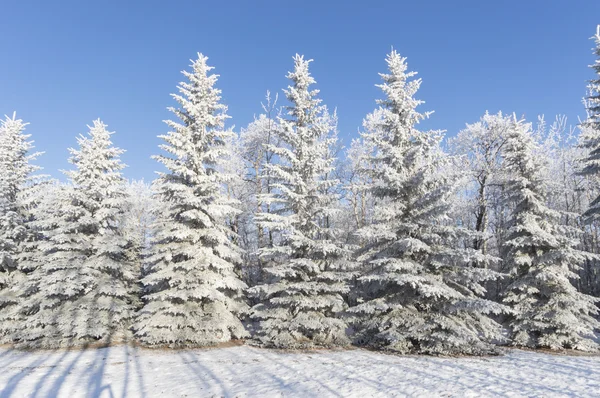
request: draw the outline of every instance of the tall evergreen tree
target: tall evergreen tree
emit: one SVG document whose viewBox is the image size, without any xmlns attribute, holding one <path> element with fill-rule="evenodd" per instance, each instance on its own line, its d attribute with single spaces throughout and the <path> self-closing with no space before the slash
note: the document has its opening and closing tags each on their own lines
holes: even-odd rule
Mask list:
<svg viewBox="0 0 600 398">
<path fill-rule="evenodd" d="M 393 50 L 386 58 L 390 74 L 381 74 L 384 83 L 379 85 L 386 97 L 377 103 L 381 106 L 367 117 L 362 138 L 373 151 L 365 155 L 373 185 L 370 190 L 377 201 L 373 224 L 362 228 L 358 233 L 367 244 L 359 253 L 358 260 L 363 262 L 365 271 L 359 280 L 363 294 L 362 302 L 349 310 L 357 341 L 368 346 L 405 353 L 448 354 L 482 354 L 495 352 L 489 340 L 499 337 L 500 326 L 486 315 L 501 312 L 504 307 L 479 297 L 485 292 L 481 283 L 497 277 L 496 273 L 488 269 L 472 266 L 494 260 L 473 249 L 460 249 L 453 243 L 466 232 L 448 224 L 449 197 L 452 193 L 452 184 L 440 171 L 444 164 L 438 148 L 441 133 L 432 131 L 422 132 L 415 126 L 429 115 L 420 113 L 415 109 L 423 102 L 413 98 L 421 83 L 421 79 L 411 79 L 416 73 L 407 71 L 406 59 Z"/>
<path fill-rule="evenodd" d="M 70 161 L 76 168 L 65 172 L 71 184 L 58 187 L 51 198 L 44 200 L 37 212 L 43 216 L 36 223 L 44 232 L 46 239 L 40 242 L 38 249 L 45 259 L 33 272 L 28 281 L 20 312 L 27 315 L 20 332 L 15 338 L 21 346 L 47 348 L 77 346 L 93 343 L 108 343 L 128 338 L 134 307 L 131 287 L 134 283 L 136 276 L 127 258 L 127 241 L 123 238 L 120 223 L 125 202 L 124 181 L 121 175 L 123 165 L 119 157 L 124 151 L 112 145 L 111 134 L 100 120 L 95 120 L 87 136 L 78 136 L 79 149 L 70 149 L 71 156 Z"/>
<path fill-rule="evenodd" d="M 30 270 L 27 260 L 27 249 L 30 241 L 35 240 L 35 234 L 29 226 L 30 216 L 30 210 L 39 178 L 32 174 L 41 168 L 30 163 L 40 154 L 31 152 L 33 142 L 29 141 L 30 135 L 23 133 L 27 124 L 13 114 L 12 118 L 7 117 L 0 122 L 0 342 L 9 341 L 9 337 L 18 327 L 18 317 L 15 313 L 21 292 L 25 285 L 26 275 Z"/>
<path fill-rule="evenodd" d="M 504 301 L 514 309 L 509 321 L 514 344 L 519 346 L 542 347 L 553 349 L 569 348 L 583 350 L 593 350 L 598 347 L 594 340 L 594 329 L 600 328 L 600 323 L 593 317 L 600 312 L 595 305 L 596 299 L 578 292 L 570 280 L 579 278 L 573 270 L 578 270 L 583 261 L 591 255 L 575 249 L 577 242 L 567 235 L 565 226 L 561 225 L 559 213 L 548 208 L 545 201 L 546 197 L 542 169 L 546 166 L 535 157 L 536 149 L 531 130 L 531 125 L 515 118 L 506 142 L 504 157 L 510 176 L 506 189 L 507 199 L 515 206 L 505 244 L 503 258 L 511 269 L 513 280 L 506 290 Z"/>
<path fill-rule="evenodd" d="M 337 243 L 333 228 L 327 223 L 338 197 L 329 190 L 337 181 L 326 176 L 333 170 L 333 159 L 329 154 L 336 140 L 331 134 L 332 125 L 325 108 L 317 97 L 319 91 L 311 88 L 315 81 L 309 72 L 309 61 L 296 54 L 294 58 L 294 70 L 286 75 L 293 83 L 284 91 L 291 105 L 287 107 L 288 118 L 279 118 L 279 129 L 275 130 L 280 145 L 267 145 L 267 150 L 271 151 L 279 158 L 279 163 L 266 165 L 268 178 L 273 178 L 273 191 L 260 197 L 263 203 L 270 205 L 271 211 L 257 214 L 258 225 L 266 231 L 275 231 L 280 238 L 272 246 L 261 248 L 260 253 L 261 259 L 268 264 L 263 270 L 267 277 L 266 283 L 250 289 L 250 294 L 261 302 L 252 308 L 251 317 L 255 327 L 255 343 L 267 346 L 285 348 L 342 345 L 348 344 L 345 323 L 335 315 L 346 307 L 341 294 L 347 290 L 344 273 L 338 268 L 345 252 Z"/>
<path fill-rule="evenodd" d="M 599 177 L 600 173 L 600 25 L 598 25 L 595 38 L 596 46 L 594 52 L 597 57 L 594 64 L 590 66 L 594 71 L 597 76 L 590 81 L 588 87 L 589 95 L 586 101 L 587 118 L 583 124 L 583 141 L 582 145 L 588 152 L 587 156 L 584 160 L 583 168 L 580 172 L 582 175 Z M 583 215 L 587 222 L 590 223 L 600 219 L 600 195 L 596 199 L 591 202 L 589 208 Z"/>
<path fill-rule="evenodd" d="M 586 187 L 577 191 L 583 193 L 584 203 L 589 203 L 582 216 L 584 225 L 583 244 L 586 249 L 596 253 L 600 252 L 597 235 L 600 227 L 600 195 L 599 191 L 600 175 L 600 25 L 598 25 L 596 35 L 594 36 L 595 44 L 594 53 L 597 59 L 590 67 L 594 71 L 595 77 L 589 81 L 588 88 L 589 95 L 584 102 L 587 113 L 587 117 L 580 127 L 579 148 L 585 152 L 577 174 L 586 178 Z M 600 288 L 597 282 L 599 278 L 598 271 L 600 260 L 588 260 L 585 264 L 585 272 L 581 273 L 586 277 L 582 284 L 588 292 L 598 295 Z"/>
<path fill-rule="evenodd" d="M 181 121 L 165 121 L 172 131 L 161 137 L 166 143 L 159 147 L 169 154 L 154 157 L 169 170 L 161 174 L 154 187 L 162 208 L 157 219 L 149 263 L 149 274 L 143 278 L 145 305 L 140 312 L 136 334 L 137 338 L 146 345 L 191 346 L 203 346 L 245 337 L 247 333 L 238 317 L 247 309 L 242 292 L 246 287 L 234 271 L 240 260 L 240 250 L 234 245 L 232 232 L 226 222 L 237 213 L 235 201 L 227 197 L 223 186 L 229 176 L 223 172 L 223 164 L 230 153 L 229 142 L 234 133 L 223 127 L 227 118 L 226 106 L 220 103 L 221 91 L 215 87 L 218 75 L 208 73 L 214 68 L 206 65 L 207 57 L 198 53 L 198 59 L 192 62 L 192 72 L 182 72 L 189 81 L 180 83 L 179 94 L 172 95 L 181 107 L 170 109 Z"/>
</svg>

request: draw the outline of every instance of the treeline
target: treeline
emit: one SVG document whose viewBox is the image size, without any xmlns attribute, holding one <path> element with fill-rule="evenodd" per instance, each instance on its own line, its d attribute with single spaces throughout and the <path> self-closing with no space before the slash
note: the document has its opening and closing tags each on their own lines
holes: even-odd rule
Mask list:
<svg viewBox="0 0 600 398">
<path fill-rule="evenodd" d="M 40 174 L 25 123 L 14 116 L 5 118 L 0 127 L 0 334 L 2 342 L 28 348 L 52 348 L 135 341 L 150 347 L 198 347 L 241 338 L 265 347 L 300 348 L 357 345 L 405 353 L 482 355 L 496 352 L 499 345 L 560 349 L 597 350 L 599 345 L 600 249 L 600 26 L 596 39 L 594 73 L 585 102 L 588 118 L 574 129 L 561 116 L 548 126 L 542 117 L 534 124 L 512 114 L 486 114 L 447 141 L 441 131 L 421 131 L 418 124 L 430 115 L 419 111 L 417 93 L 421 82 L 395 50 L 388 55 L 375 110 L 365 117 L 359 138 L 346 149 L 338 141 L 337 116 L 320 101 L 307 60 L 297 54 L 285 93 L 286 105 L 278 108 L 278 98 L 267 95 L 262 114 L 238 133 L 226 127 L 227 113 L 206 57 L 199 53 L 173 97 L 177 103 L 156 159 L 164 168 L 152 185 L 124 180 L 120 149 L 113 146 L 107 125 L 97 119 L 71 152 L 72 170 L 65 172 L 69 183 L 60 183 Z"/>
</svg>

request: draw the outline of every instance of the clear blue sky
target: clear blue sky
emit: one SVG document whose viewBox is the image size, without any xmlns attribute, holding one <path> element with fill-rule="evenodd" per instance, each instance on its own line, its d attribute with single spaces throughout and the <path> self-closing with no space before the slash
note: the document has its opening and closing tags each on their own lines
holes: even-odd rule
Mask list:
<svg viewBox="0 0 600 398">
<path fill-rule="evenodd" d="M 346 144 L 356 135 L 365 114 L 372 110 L 381 93 L 374 87 L 385 68 L 384 58 L 392 46 L 408 59 L 409 66 L 424 80 L 419 97 L 427 102 L 421 109 L 436 111 L 424 127 L 444 129 L 452 136 L 468 122 L 475 122 L 486 110 L 522 113 L 533 122 L 540 113 L 550 120 L 557 114 L 566 114 L 574 125 L 584 113 L 580 100 L 585 94 L 586 80 L 592 78 L 592 36 L 600 19 L 600 0 L 577 1 L 313 1 L 60 1 L 3 0 L 0 5 L 0 115 L 16 113 L 27 122 L 37 148 L 47 153 L 37 161 L 53 176 L 60 177 L 59 169 L 69 168 L 67 147 L 76 145 L 75 136 L 87 132 L 86 124 L 99 117 L 115 132 L 115 143 L 128 151 L 122 158 L 129 166 L 125 171 L 126 177 L 150 180 L 159 167 L 149 156 L 158 152 L 156 136 L 168 130 L 161 120 L 171 117 L 165 108 L 173 104 L 170 95 L 197 52 L 204 52 L 220 77 L 219 84 L 236 130 L 248 124 L 259 111 L 266 90 L 279 91 L 288 84 L 284 76 L 292 66 L 292 56 L 297 52 L 314 59 L 312 70 L 326 105 L 338 108 L 342 138 Z"/>
</svg>

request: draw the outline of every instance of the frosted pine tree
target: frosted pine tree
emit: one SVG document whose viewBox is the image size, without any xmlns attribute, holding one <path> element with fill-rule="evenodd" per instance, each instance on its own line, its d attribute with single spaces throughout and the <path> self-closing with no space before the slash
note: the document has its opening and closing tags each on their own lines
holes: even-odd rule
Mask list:
<svg viewBox="0 0 600 398">
<path fill-rule="evenodd" d="M 25 284 L 26 274 L 31 271 L 27 261 L 29 244 L 36 240 L 36 234 L 29 226 L 31 208 L 36 200 L 35 193 L 38 188 L 39 176 L 33 176 L 34 172 L 41 168 L 30 163 L 40 154 L 31 152 L 32 148 L 32 141 L 27 140 L 31 137 L 23 132 L 27 124 L 13 114 L 12 118 L 6 117 L 0 123 L 0 342 L 8 342 L 11 334 L 18 329 L 18 317 L 16 313 L 20 295 Z"/>
<path fill-rule="evenodd" d="M 595 40 L 596 46 L 594 52 L 597 57 L 594 64 L 590 66 L 594 71 L 596 75 L 588 84 L 589 95 L 585 102 L 587 111 L 587 118 L 583 124 L 584 129 L 582 130 L 583 140 L 582 147 L 588 151 L 587 157 L 584 160 L 583 168 L 579 173 L 585 176 L 593 176 L 598 177 L 600 174 L 600 25 L 598 25 Z M 591 202 L 588 209 L 583 215 L 587 222 L 590 223 L 600 218 L 600 195 L 596 199 Z"/>
<path fill-rule="evenodd" d="M 70 149 L 71 156 L 70 161 L 76 168 L 65 172 L 71 183 L 57 188 L 52 198 L 43 202 L 44 209 L 39 209 L 37 213 L 45 215 L 38 223 L 47 237 L 38 247 L 45 259 L 31 275 L 21 310 L 27 316 L 18 339 L 20 346 L 48 348 L 78 346 L 93 343 L 103 344 L 128 339 L 134 307 L 135 298 L 131 296 L 132 286 L 137 278 L 126 254 L 127 242 L 123 237 L 120 223 L 125 202 L 125 187 L 121 172 L 123 165 L 119 157 L 124 151 L 112 145 L 111 134 L 100 120 L 95 120 L 86 136 L 78 136 L 79 149 Z"/>
<path fill-rule="evenodd" d="M 575 272 L 590 255 L 575 248 L 578 243 L 567 235 L 566 227 L 560 224 L 560 213 L 547 208 L 544 182 L 543 178 L 545 165 L 536 156 L 536 145 L 532 136 L 531 125 L 515 118 L 505 146 L 504 157 L 510 176 L 506 189 L 507 193 L 506 200 L 515 205 L 504 247 L 504 258 L 511 270 L 514 281 L 506 288 L 504 302 L 515 310 L 509 321 L 514 345 L 538 348 L 594 350 L 599 347 L 594 341 L 594 329 L 600 329 L 600 323 L 593 317 L 600 312 L 594 303 L 599 300 L 578 292 L 571 282 L 579 277 Z"/>
<path fill-rule="evenodd" d="M 206 65 L 207 57 L 198 53 L 198 59 L 192 62 L 192 72 L 183 72 L 188 81 L 179 84 L 179 94 L 172 95 L 181 107 L 170 109 L 180 121 L 165 121 L 172 131 L 160 137 L 166 142 L 160 146 L 167 154 L 154 157 L 169 170 L 161 174 L 155 185 L 158 200 L 162 203 L 161 214 L 157 216 L 149 262 L 149 274 L 143 279 L 145 304 L 139 315 L 136 336 L 145 345 L 162 345 L 178 347 L 211 345 L 245 337 L 247 333 L 239 318 L 246 309 L 243 292 L 246 286 L 234 272 L 240 260 L 240 251 L 233 243 L 233 236 L 227 221 L 237 213 L 235 201 L 228 198 L 224 188 L 229 176 L 222 172 L 222 165 L 227 159 L 230 149 L 227 144 L 235 133 L 223 127 L 227 118 L 226 106 L 221 103 L 221 91 L 215 87 L 218 76 L 209 72 L 214 68 Z"/>
<path fill-rule="evenodd" d="M 262 261 L 268 264 L 263 270 L 266 275 L 267 283 L 251 288 L 250 295 L 261 302 L 251 309 L 251 318 L 256 329 L 254 337 L 257 344 L 273 347 L 288 348 L 341 345 L 348 344 L 345 332 L 346 324 L 335 315 L 346 307 L 341 294 L 347 289 L 343 274 L 337 267 L 344 252 L 336 242 L 333 229 L 327 223 L 337 197 L 328 191 L 337 181 L 326 177 L 333 169 L 333 159 L 329 155 L 330 149 L 335 143 L 330 135 L 331 123 L 320 100 L 316 97 L 319 91 L 311 88 L 315 81 L 309 72 L 309 61 L 296 54 L 294 58 L 294 70 L 286 75 L 293 83 L 284 91 L 291 105 L 287 107 L 288 118 L 279 118 L 279 127 L 276 131 L 280 145 L 268 145 L 267 149 L 273 152 L 280 162 L 267 165 L 268 174 L 273 180 L 273 191 L 259 198 L 270 206 L 271 211 L 257 214 L 258 225 L 266 231 L 273 231 L 279 238 L 269 247 L 261 248 L 260 253 Z"/>
<path fill-rule="evenodd" d="M 449 198 L 452 193 L 451 183 L 440 170 L 444 163 L 437 148 L 441 133 L 432 131 L 421 132 L 416 125 L 429 115 L 415 110 L 423 102 L 413 98 L 421 83 L 421 79 L 411 79 L 416 72 L 407 72 L 406 60 L 393 50 L 387 57 L 389 74 L 381 74 L 384 83 L 379 85 L 386 97 L 378 102 L 380 107 L 367 117 L 362 138 L 369 149 L 365 161 L 373 183 L 371 191 L 376 201 L 376 205 L 373 223 L 359 230 L 358 234 L 367 244 L 358 254 L 358 260 L 363 262 L 364 272 L 358 280 L 362 291 L 362 302 L 349 310 L 351 323 L 356 331 L 356 339 L 359 344 L 404 353 L 446 354 L 483 354 L 495 352 L 490 340 L 499 338 L 500 326 L 486 315 L 505 310 L 502 306 L 481 298 L 485 291 L 481 284 L 498 276 L 491 270 L 472 266 L 494 260 L 473 249 L 459 249 L 455 241 L 466 232 L 454 227 L 448 222 Z"/>
</svg>

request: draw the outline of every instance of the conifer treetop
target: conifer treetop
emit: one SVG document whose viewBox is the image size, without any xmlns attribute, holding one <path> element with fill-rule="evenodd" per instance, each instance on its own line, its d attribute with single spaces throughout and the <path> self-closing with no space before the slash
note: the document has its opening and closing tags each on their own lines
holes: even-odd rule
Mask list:
<svg viewBox="0 0 600 398">
<path fill-rule="evenodd" d="M 411 79 L 418 74 L 413 71 L 408 71 L 407 58 L 401 56 L 396 50 L 392 50 L 386 57 L 386 61 L 389 73 L 379 73 L 384 83 L 375 85 L 382 90 L 385 95 L 385 99 L 380 99 L 375 102 L 381 106 L 388 109 L 394 114 L 401 115 L 406 125 L 413 126 L 429 116 L 433 112 L 420 113 L 415 110 L 418 106 L 424 104 L 424 101 L 415 99 L 414 96 L 420 88 L 422 81 L 420 78 L 416 79 Z"/>
</svg>

